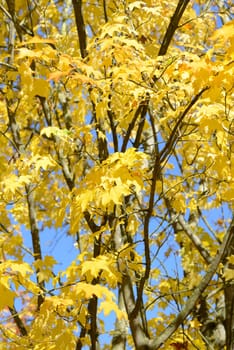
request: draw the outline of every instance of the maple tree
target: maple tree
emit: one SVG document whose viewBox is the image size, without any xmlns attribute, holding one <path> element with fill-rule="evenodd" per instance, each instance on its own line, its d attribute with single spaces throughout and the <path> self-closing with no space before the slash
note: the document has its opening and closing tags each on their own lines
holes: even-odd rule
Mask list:
<svg viewBox="0 0 234 350">
<path fill-rule="evenodd" d="M 0 231 L 0 349 L 115 349 L 234 349 L 234 221 L 232 217 L 234 194 L 234 155 L 233 70 L 234 27 L 232 1 L 176 0 L 119 1 L 105 0 L 24 1 L 0 0 L 1 31 L 0 38 L 0 140 L 1 144 L 0 165 Z M 56 232 L 60 233 L 69 247 L 60 246 L 59 253 L 48 252 L 45 237 L 54 239 L 60 245 Z M 70 249 L 76 257 L 68 262 L 66 254 Z"/>
</svg>

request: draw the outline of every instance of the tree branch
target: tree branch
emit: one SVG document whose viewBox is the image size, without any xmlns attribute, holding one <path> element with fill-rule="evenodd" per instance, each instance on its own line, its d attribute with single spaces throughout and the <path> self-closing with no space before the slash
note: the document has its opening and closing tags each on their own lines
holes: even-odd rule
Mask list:
<svg viewBox="0 0 234 350">
<path fill-rule="evenodd" d="M 108 21 L 108 19 L 106 5 L 106 0 L 103 0 L 103 5 L 104 17 L 106 24 Z"/>
<path fill-rule="evenodd" d="M 178 26 L 180 20 L 190 0 L 179 0 L 177 7 L 172 17 L 164 37 L 159 51 L 158 55 L 161 56 L 165 55 L 167 51 L 171 41 Z"/>
<path fill-rule="evenodd" d="M 122 281 L 119 287 L 120 291 L 121 297 L 123 297 L 125 309 L 128 316 L 130 326 L 136 350 L 137 349 L 144 349 L 149 340 L 144 329 L 139 309 L 135 316 L 131 318 L 131 314 L 134 308 L 135 304 L 135 299 L 134 295 L 133 284 L 126 264 L 125 267 L 121 266 L 120 270 L 122 274 Z M 124 238 L 119 225 L 117 225 L 117 222 L 113 222 L 113 237 L 114 250 L 119 251 L 123 245 L 123 240 Z M 114 217 L 116 218 L 118 217 L 118 213 L 115 213 Z M 117 261 L 119 266 L 120 261 Z M 114 221 L 118 221 L 115 218 Z"/>
<path fill-rule="evenodd" d="M 141 139 L 141 137 L 144 127 L 146 115 L 148 107 L 149 102 L 149 98 L 148 98 L 143 102 L 145 103 L 142 108 L 140 122 L 139 120 L 139 125 L 137 131 L 134 143 L 133 144 L 134 147 L 137 148 L 139 147 Z"/>
<path fill-rule="evenodd" d="M 189 238 L 200 254 L 208 265 L 209 264 L 212 262 L 212 259 L 208 251 L 203 247 L 200 239 L 197 235 L 193 233 L 189 225 L 189 224 L 186 223 L 182 215 L 180 213 L 176 220 Z"/>
<path fill-rule="evenodd" d="M 98 148 L 99 158 L 100 162 L 106 160 L 109 154 L 108 149 L 108 145 L 107 143 L 105 131 L 101 123 L 101 122 L 98 121 L 96 114 L 96 106 L 94 102 L 92 100 L 92 111 L 93 117 L 95 124 L 95 129 L 97 138 Z"/>
<path fill-rule="evenodd" d="M 27 185 L 25 186 L 26 190 L 28 209 L 29 220 L 31 232 L 33 248 L 34 258 L 35 261 L 40 260 L 42 260 L 42 256 L 40 240 L 39 231 L 37 223 L 36 214 L 35 202 L 33 194 L 33 186 L 31 185 Z M 40 288 L 45 289 L 45 285 L 44 282 L 39 280 L 38 275 L 39 270 L 36 270 L 37 276 L 37 282 Z M 39 311 L 40 307 L 44 300 L 43 294 L 39 294 L 38 299 L 38 309 Z"/>
<path fill-rule="evenodd" d="M 158 338 L 153 339 L 150 343 L 150 348 L 155 350 L 160 348 L 182 323 L 191 312 L 194 308 L 197 302 L 201 295 L 207 287 L 210 281 L 217 270 L 220 263 L 223 259 L 225 255 L 227 249 L 231 243 L 234 233 L 234 216 L 225 236 L 222 244 L 219 251 L 201 281 L 192 294 L 188 299 L 184 307 L 174 320 Z"/>
<path fill-rule="evenodd" d="M 177 138 L 177 132 L 181 123 L 187 114 L 193 106 L 196 103 L 203 93 L 205 91 L 209 89 L 208 85 L 207 87 L 205 87 L 193 98 L 189 104 L 185 109 L 181 115 L 179 117 L 172 131 L 170 136 L 163 149 L 161 150 L 160 155 L 160 163 L 163 163 L 170 154 L 172 150 L 172 149 L 175 145 Z"/>
<path fill-rule="evenodd" d="M 144 223 L 144 240 L 145 258 L 145 262 L 146 266 L 144 274 L 140 281 L 137 298 L 134 309 L 132 311 L 130 317 L 132 318 L 136 317 L 136 316 L 139 311 L 141 306 L 143 293 L 145 284 L 149 277 L 150 272 L 151 268 L 150 245 L 149 242 L 149 228 L 150 220 L 152 215 L 154 204 L 155 192 L 156 186 L 156 182 L 159 178 L 161 171 L 160 160 L 158 154 L 155 158 L 155 160 L 153 170 L 151 187 L 149 199 L 149 204 Z"/>
<path fill-rule="evenodd" d="M 86 37 L 86 33 L 84 21 L 82 11 L 82 0 L 72 0 L 75 16 L 77 32 L 78 34 L 79 42 L 81 57 L 84 58 L 87 56 L 87 51 L 86 49 L 87 45 L 86 41 L 87 41 Z"/>
<path fill-rule="evenodd" d="M 115 152 L 118 152 L 118 137 L 116 131 L 117 124 L 114 123 L 113 112 L 110 108 L 109 110 L 108 108 L 107 113 L 110 123 L 111 130 L 113 139 L 114 149 Z M 109 105 L 108 107 L 110 107 L 110 102 Z"/>
<path fill-rule="evenodd" d="M 11 307 L 13 308 L 9 307 L 8 308 L 11 314 L 18 329 L 21 336 L 27 336 L 28 333 L 26 328 L 25 327 L 25 326 L 18 314 L 18 313 L 15 308 L 15 306 Z"/>
<path fill-rule="evenodd" d="M 121 152 L 125 152 L 127 147 L 128 142 L 130 138 L 131 133 L 135 125 L 136 121 L 138 117 L 138 116 L 142 114 L 142 111 L 144 107 L 144 104 L 141 103 L 138 107 L 131 122 L 129 123 L 127 131 L 125 136 L 123 140 L 123 143 L 121 148 Z M 142 102 L 145 103 L 145 101 Z"/>
<path fill-rule="evenodd" d="M 117 317 L 115 324 L 115 333 L 112 340 L 111 349 L 114 350 L 124 350 L 126 349 L 127 333 L 127 323 L 125 319 L 118 319 Z M 120 310 L 125 311 L 125 307 L 123 297 L 122 291 L 119 287 L 118 296 L 118 306 Z"/>
<path fill-rule="evenodd" d="M 91 340 L 91 350 L 96 350 L 98 346 L 98 334 L 97 317 L 98 303 L 98 299 L 94 294 L 93 297 L 89 300 L 88 307 L 88 314 L 87 319 L 88 319 L 90 323 L 90 327 L 88 332 Z M 93 233 L 98 232 L 103 224 L 104 226 L 106 222 L 105 218 L 101 226 L 96 225 L 88 211 L 86 211 L 85 213 L 84 211 L 84 216 L 88 225 L 92 232 Z M 94 240 L 93 253 L 93 257 L 95 258 L 100 255 L 101 243 L 101 235 L 98 236 L 100 237 L 95 237 Z M 99 283 L 99 277 L 92 279 L 92 285 L 95 285 Z"/>
</svg>

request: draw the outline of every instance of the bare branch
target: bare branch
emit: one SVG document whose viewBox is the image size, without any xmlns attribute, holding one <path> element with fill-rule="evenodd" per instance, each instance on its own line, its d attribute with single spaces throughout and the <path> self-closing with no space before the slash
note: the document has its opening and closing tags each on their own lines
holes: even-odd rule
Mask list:
<svg viewBox="0 0 234 350">
<path fill-rule="evenodd" d="M 150 248 L 149 237 L 149 226 L 152 215 L 154 204 L 155 193 L 156 185 L 156 181 L 159 179 L 161 171 L 160 160 L 158 156 L 158 154 L 155 158 L 154 166 L 153 169 L 152 180 L 149 199 L 149 204 L 146 216 L 145 215 L 144 228 L 144 238 L 145 260 L 146 266 L 144 274 L 145 275 L 141 278 L 138 290 L 137 300 L 136 301 L 135 306 L 131 313 L 131 318 L 134 318 L 136 316 L 140 309 L 142 301 L 143 292 L 145 284 L 149 277 L 151 266 Z"/>
<path fill-rule="evenodd" d="M 158 54 L 160 56 L 165 55 L 167 51 L 171 41 L 178 26 L 180 20 L 190 0 L 179 0 L 177 7 L 172 17 L 164 37 Z"/>
<path fill-rule="evenodd" d="M 134 147 L 137 148 L 139 147 L 141 139 L 141 137 L 143 130 L 145 122 L 146 115 L 148 107 L 149 101 L 149 99 L 146 99 L 141 112 L 141 116 L 138 127 L 134 143 L 133 144 Z"/>
<path fill-rule="evenodd" d="M 105 21 L 107 24 L 108 20 L 107 12 L 106 5 L 106 0 L 103 0 L 103 8 Z"/>
<path fill-rule="evenodd" d="M 110 107 L 110 109 L 107 110 L 107 113 L 110 123 L 111 130 L 113 139 L 114 149 L 115 152 L 118 152 L 118 137 L 116 132 L 117 124 L 115 124 L 114 120 L 114 116 L 113 112 Z M 109 108 L 110 106 L 110 101 L 109 103 Z"/>
<path fill-rule="evenodd" d="M 196 248 L 207 264 L 210 264 L 212 261 L 212 259 L 208 251 L 204 248 L 200 239 L 192 230 L 189 225 L 189 224 L 186 223 L 182 215 L 181 214 L 177 216 L 177 219 L 176 219 L 182 228 L 193 244 Z"/>
<path fill-rule="evenodd" d="M 72 0 L 75 15 L 77 31 L 79 40 L 80 49 L 81 57 L 84 58 L 87 56 L 87 52 L 86 47 L 87 47 L 86 38 L 86 33 L 84 20 L 82 10 L 82 0 Z"/>
<path fill-rule="evenodd" d="M 112 340 L 112 345 L 111 349 L 114 350 L 125 350 L 126 346 L 127 334 L 127 324 L 126 320 L 122 319 L 116 319 L 115 326 L 115 333 Z M 125 311 L 125 308 L 123 298 L 122 290 L 120 289 L 119 288 L 118 297 L 118 307 L 123 311 Z"/>
<path fill-rule="evenodd" d="M 160 162 L 163 163 L 170 154 L 172 150 L 172 149 L 175 145 L 177 138 L 177 133 L 180 125 L 183 120 L 187 114 L 194 105 L 196 103 L 203 93 L 205 91 L 209 89 L 208 85 L 207 87 L 202 88 L 201 90 L 191 101 L 180 116 L 179 117 L 173 129 L 169 138 L 164 147 L 160 153 Z"/>
<path fill-rule="evenodd" d="M 9 71 L 10 70 L 17 71 L 17 68 L 11 64 L 3 62 L 0 62 L 0 66 L 6 67 Z"/>
<path fill-rule="evenodd" d="M 27 336 L 27 334 L 28 334 L 24 324 L 19 316 L 19 315 L 16 309 L 15 310 L 15 306 L 11 307 L 13 308 L 9 307 L 8 308 L 13 318 L 19 332 L 21 336 Z"/>
<path fill-rule="evenodd" d="M 125 151 L 127 147 L 128 142 L 130 138 L 131 133 L 134 128 L 135 125 L 138 117 L 140 115 L 142 115 L 142 111 L 144 108 L 145 101 L 142 101 L 144 102 L 140 104 L 137 109 L 131 122 L 129 123 L 127 131 L 125 136 L 123 142 L 121 150 L 121 152 L 125 152 Z"/>
<path fill-rule="evenodd" d="M 27 197 L 28 210 L 29 220 L 31 231 L 32 241 L 33 247 L 34 259 L 35 261 L 40 260 L 42 260 L 41 244 L 40 241 L 39 230 L 36 217 L 36 211 L 35 200 L 33 194 L 33 186 L 31 185 L 25 185 Z M 40 307 L 44 300 L 43 294 L 39 294 L 38 297 L 38 309 L 40 309 Z M 45 288 L 45 285 L 43 281 L 40 281 L 38 275 L 37 276 L 37 282 L 39 286 L 43 289 Z M 39 271 L 40 270 L 35 271 L 38 273 Z"/>
</svg>

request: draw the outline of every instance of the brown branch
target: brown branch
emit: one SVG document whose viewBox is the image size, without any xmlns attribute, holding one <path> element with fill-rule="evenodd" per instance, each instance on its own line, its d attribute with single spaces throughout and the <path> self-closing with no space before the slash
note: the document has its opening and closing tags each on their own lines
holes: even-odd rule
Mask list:
<svg viewBox="0 0 234 350">
<path fill-rule="evenodd" d="M 212 262 L 212 258 L 207 250 L 203 247 L 200 239 L 197 234 L 193 233 L 192 229 L 190 228 L 189 224 L 186 223 L 182 215 L 180 214 L 179 214 L 176 220 L 189 238 L 200 254 L 208 265 L 209 264 Z"/>
<path fill-rule="evenodd" d="M 46 121 L 47 125 L 50 126 L 52 125 L 52 115 L 49 108 L 46 98 L 41 96 L 37 95 L 37 97 L 39 100 L 41 104 L 42 108 Z"/>
<path fill-rule="evenodd" d="M 154 206 L 154 202 L 156 186 L 156 182 L 159 178 L 161 173 L 160 159 L 158 155 L 155 158 L 155 160 L 153 170 L 151 187 L 149 199 L 149 204 L 147 212 L 145 217 L 144 228 L 144 236 L 145 262 L 146 266 L 144 274 L 140 281 L 137 298 L 134 309 L 132 311 L 130 317 L 133 318 L 139 313 L 141 307 L 144 288 L 145 284 L 149 277 L 151 268 L 151 263 L 149 237 L 149 226 Z"/>
<path fill-rule="evenodd" d="M 150 341 L 150 349 L 155 350 L 160 348 L 164 344 L 183 322 L 187 317 L 191 313 L 200 297 L 207 287 L 209 283 L 213 276 L 216 272 L 220 263 L 223 259 L 225 255 L 227 249 L 231 243 L 234 233 L 234 216 L 232 221 L 221 245 L 219 251 L 213 261 L 210 265 L 205 275 L 190 297 L 188 299 L 184 307 L 174 320 L 175 321 L 171 322 L 164 332 L 162 332 L 160 336 Z"/>
<path fill-rule="evenodd" d="M 141 116 L 139 124 L 136 135 L 135 140 L 133 144 L 134 147 L 137 148 L 139 147 L 141 139 L 141 137 L 144 127 L 146 115 L 148 107 L 149 102 L 149 98 L 145 100 L 145 103 L 142 108 L 141 112 Z"/>
<path fill-rule="evenodd" d="M 9 310 L 13 318 L 19 332 L 21 336 L 27 336 L 28 334 L 27 329 L 26 329 L 24 324 L 19 316 L 17 310 L 16 312 L 15 306 L 11 307 L 8 307 Z"/>
<path fill-rule="evenodd" d="M 81 350 L 83 346 L 81 339 L 84 338 L 85 338 L 85 336 L 87 332 L 86 328 L 83 326 L 81 326 L 81 329 L 79 338 L 77 340 L 76 345 L 76 349 L 74 350 Z"/>
<path fill-rule="evenodd" d="M 35 261 L 40 260 L 42 260 L 42 256 L 40 240 L 38 225 L 37 226 L 36 211 L 35 202 L 33 194 L 33 186 L 31 185 L 27 185 L 25 186 L 26 190 L 28 209 L 29 220 L 31 232 L 33 248 L 34 258 Z M 44 290 L 45 286 L 44 282 L 39 280 L 38 274 L 39 270 L 36 271 L 37 275 L 37 282 L 40 288 Z M 40 307 L 44 300 L 44 296 L 41 294 L 39 294 L 38 299 L 38 309 L 40 309 Z"/>
<path fill-rule="evenodd" d="M 118 152 L 118 138 L 116 130 L 117 126 L 118 125 L 114 123 L 114 119 L 113 112 L 111 109 L 108 109 L 107 112 L 108 117 L 110 122 L 110 124 L 112 135 L 114 147 L 114 151 L 117 152 Z M 109 105 L 108 107 L 110 107 Z"/>
<path fill-rule="evenodd" d="M 145 284 L 149 277 L 151 266 L 151 260 L 149 246 L 149 226 L 154 206 L 154 202 L 156 185 L 156 181 L 160 178 L 161 172 L 161 164 L 166 158 L 170 153 L 176 141 L 177 137 L 177 131 L 182 121 L 188 112 L 191 108 L 196 102 L 205 90 L 209 89 L 206 87 L 199 92 L 192 100 L 179 118 L 174 128 L 168 141 L 163 149 L 158 156 L 156 154 L 153 170 L 151 188 L 149 200 L 149 204 L 146 216 L 145 215 L 144 230 L 144 238 L 145 258 L 146 266 L 144 274 L 140 281 L 137 298 L 135 306 L 130 315 L 130 319 L 134 319 L 138 314 L 140 310 L 142 302 L 143 293 Z"/>
<path fill-rule="evenodd" d="M 70 191 L 72 191 L 75 185 L 74 186 L 75 181 L 74 176 L 71 171 L 69 161 L 67 157 L 64 157 L 62 150 L 58 145 L 58 147 L 57 151 L 59 162 L 60 166 L 61 164 L 63 174 L 68 187 Z"/>
<path fill-rule="evenodd" d="M 89 315 L 88 317 L 90 321 L 90 326 L 89 333 L 88 331 L 91 341 L 91 346 L 90 350 L 95 350 L 97 349 L 98 339 L 98 335 L 97 328 L 98 330 L 97 323 L 97 311 L 98 299 L 94 294 L 93 297 L 89 300 L 88 307 L 88 311 Z M 94 284 L 93 282 L 92 284 Z"/>
<path fill-rule="evenodd" d="M 156 188 L 156 181 L 160 178 L 161 174 L 160 158 L 157 147 L 156 142 L 155 143 L 155 158 L 152 175 L 152 180 L 149 200 L 149 204 L 146 216 L 145 217 L 144 228 L 143 233 L 144 231 L 144 237 L 145 263 L 146 267 L 145 270 L 144 275 L 141 279 L 137 291 L 137 297 L 136 301 L 135 306 L 130 316 L 132 318 L 136 317 L 136 316 L 141 310 L 143 302 L 143 293 L 145 284 L 148 279 L 150 274 L 151 264 L 149 237 L 149 227 L 154 205 L 155 192 Z M 150 120 L 152 128 L 155 141 L 156 139 L 156 132 L 153 120 L 150 114 Z M 148 102 L 146 107 L 148 109 Z M 146 113 L 147 109 L 145 112 Z"/>
<path fill-rule="evenodd" d="M 123 275 L 122 279 L 121 288 L 123 294 L 124 302 L 127 314 L 129 319 L 129 323 L 135 346 L 135 349 L 143 350 L 144 349 L 148 349 L 147 344 L 149 343 L 149 339 L 146 335 L 143 325 L 139 309 L 136 310 L 136 312 L 134 311 L 135 309 L 134 305 L 135 305 L 133 289 L 132 285 L 132 281 L 127 271 Z"/>
<path fill-rule="evenodd" d="M 98 334 L 97 317 L 98 303 L 98 299 L 94 294 L 93 297 L 89 300 L 88 307 L 88 312 L 87 321 L 89 321 L 90 325 L 89 331 L 88 331 L 91 341 L 91 350 L 96 350 L 98 345 Z M 95 223 L 88 211 L 86 211 L 85 213 L 84 211 L 84 216 L 89 227 L 93 234 L 99 231 L 101 227 L 102 226 L 106 224 L 106 219 L 105 217 L 101 225 L 101 226 L 95 224 Z M 93 256 L 95 258 L 100 255 L 101 247 L 101 235 L 98 236 L 100 237 L 95 237 L 94 239 Z M 99 277 L 92 279 L 92 285 L 95 285 L 99 283 Z"/>
<path fill-rule="evenodd" d="M 180 20 L 190 0 L 179 0 L 178 4 L 174 13 L 172 17 L 166 32 L 163 39 L 158 55 L 160 56 L 165 55 L 167 51 L 171 41 L 178 26 Z"/>
<path fill-rule="evenodd" d="M 75 178 L 70 168 L 70 165 L 68 157 L 64 156 L 63 151 L 59 144 L 59 140 L 57 136 L 53 135 L 52 134 L 52 139 L 54 142 L 55 148 L 58 158 L 58 162 L 62 169 L 63 175 L 67 185 L 70 191 L 72 191 L 74 187 Z M 45 98 L 40 96 L 37 96 L 41 104 L 45 119 L 48 126 L 52 126 L 52 114 L 50 110 L 47 102 Z"/>
<path fill-rule="evenodd" d="M 15 0 L 6 0 L 7 5 L 10 16 L 7 15 L 13 23 L 17 33 L 20 41 L 24 40 L 23 39 L 22 29 L 16 16 L 15 9 Z M 5 13 L 6 15 L 6 11 L 4 11 Z"/>
<path fill-rule="evenodd" d="M 150 123 L 152 131 L 153 138 L 154 142 L 154 155 L 158 155 L 159 153 L 158 143 L 157 134 L 155 123 L 155 121 L 152 114 L 150 110 L 149 111 Z"/>
<path fill-rule="evenodd" d="M 14 71 L 18 71 L 18 69 L 14 66 L 11 64 L 3 62 L 0 62 L 0 67 L 3 66 L 4 67 L 9 71 L 10 70 Z"/>
<path fill-rule="evenodd" d="M 10 107 L 8 103 L 7 102 L 7 107 L 9 123 L 10 128 L 13 139 L 13 142 L 16 147 L 18 152 L 21 153 L 24 151 L 24 146 L 22 142 L 21 141 L 19 129 L 19 127 L 16 121 L 15 114 L 16 113 L 12 112 Z"/>
<path fill-rule="evenodd" d="M 87 56 L 87 49 L 86 51 L 87 44 L 86 33 L 83 15 L 82 10 L 82 0 L 72 0 L 74 12 L 75 14 L 76 25 L 79 41 L 79 42 L 81 57 L 84 58 Z"/>
<path fill-rule="evenodd" d="M 99 231 L 101 227 L 100 226 L 95 224 L 95 223 L 91 217 L 90 213 L 87 211 L 86 211 L 82 214 L 84 214 L 84 217 L 92 233 L 95 233 Z"/>
<path fill-rule="evenodd" d="M 126 348 L 127 334 L 127 321 L 124 319 L 120 319 L 116 318 L 115 325 L 115 333 L 112 339 L 111 349 L 114 350 L 123 350 Z M 125 307 L 123 297 L 122 291 L 119 287 L 118 294 L 118 306 L 120 310 L 125 311 Z"/>
<path fill-rule="evenodd" d="M 88 304 L 88 317 L 90 324 L 90 328 L 88 333 L 89 333 L 91 341 L 91 350 L 96 350 L 98 347 L 98 330 L 97 319 L 98 303 L 98 299 L 96 295 L 93 295 Z M 95 258 L 100 255 L 101 247 L 101 234 L 98 238 L 94 237 L 94 244 L 93 257 Z M 95 285 L 99 283 L 99 277 L 92 279 L 92 285 Z"/>
<path fill-rule="evenodd" d="M 4 14 L 8 17 L 8 19 L 12 20 L 11 14 L 8 12 L 2 4 L 0 4 L 0 8 Z"/>
<path fill-rule="evenodd" d="M 123 267 L 123 265 L 120 269 L 122 276 L 122 281 L 119 286 L 120 290 L 121 298 L 123 298 L 124 304 L 125 309 L 129 320 L 129 324 L 133 338 L 134 343 L 135 345 L 135 349 L 144 349 L 144 347 L 148 342 L 148 338 L 144 329 L 143 323 L 142 321 L 140 311 L 134 318 L 130 316 L 134 308 L 135 302 L 134 292 L 133 287 L 132 280 L 129 273 L 127 266 Z M 122 247 L 124 239 L 121 229 L 120 225 L 117 225 L 117 219 L 118 215 L 115 213 L 112 227 L 114 228 L 112 233 L 113 235 L 112 240 L 113 238 L 114 250 L 119 251 Z M 122 337 L 122 344 L 124 339 Z M 118 336 L 118 342 L 120 339 Z M 116 262 L 119 264 L 119 261 Z M 117 350 L 118 348 L 116 344 Z"/>
<path fill-rule="evenodd" d="M 205 91 L 209 89 L 209 88 L 210 87 L 206 86 L 196 95 L 195 96 L 188 105 L 183 112 L 179 117 L 172 131 L 170 136 L 163 149 L 161 150 L 160 155 L 160 163 L 163 163 L 170 154 L 176 142 L 177 138 L 177 133 L 180 126 L 183 120 L 187 114 L 194 105 Z"/>
<path fill-rule="evenodd" d="M 125 152 L 127 147 L 128 142 L 130 138 L 131 133 L 136 123 L 138 116 L 142 114 L 142 109 L 143 111 L 145 101 L 139 105 L 137 109 L 131 122 L 129 123 L 127 131 L 125 136 L 123 140 L 123 143 L 121 148 L 121 152 Z"/>
<path fill-rule="evenodd" d="M 108 19 L 106 5 L 106 0 L 103 0 L 103 5 L 104 17 L 106 24 L 108 21 Z"/>
<path fill-rule="evenodd" d="M 97 120 L 96 111 L 96 107 L 94 102 L 92 100 L 92 109 L 93 119 L 95 123 L 95 129 L 97 138 L 98 148 L 99 158 L 100 162 L 102 162 L 107 159 L 108 155 L 109 155 L 108 148 L 105 131 L 103 127 L 99 121 Z"/>
</svg>

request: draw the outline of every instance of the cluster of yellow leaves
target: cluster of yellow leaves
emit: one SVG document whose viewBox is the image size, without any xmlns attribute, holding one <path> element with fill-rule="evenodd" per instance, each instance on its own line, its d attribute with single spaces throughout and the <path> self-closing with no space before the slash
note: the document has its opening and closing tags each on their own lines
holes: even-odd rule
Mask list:
<svg viewBox="0 0 234 350">
<path fill-rule="evenodd" d="M 72 194 L 71 213 L 71 232 L 75 233 L 78 229 L 84 212 L 88 210 L 95 215 L 97 209 L 103 212 L 111 212 L 114 205 L 119 205 L 123 203 L 124 197 L 134 193 L 139 194 L 144 188 L 144 179 L 146 176 L 147 157 L 144 153 L 138 152 L 133 148 L 129 148 L 125 153 L 115 153 L 108 158 L 107 160 L 92 168 L 79 185 L 79 187 L 74 189 Z"/>
<path fill-rule="evenodd" d="M 1 295 L 0 308 L 2 311 L 6 306 L 13 307 L 14 303 L 14 299 L 18 296 L 17 291 L 22 285 L 26 290 L 28 292 L 30 292 L 36 295 L 40 292 L 40 288 L 35 284 L 37 283 L 32 282 L 29 278 L 33 273 L 33 271 L 29 264 L 21 261 L 17 262 L 13 260 L 6 261 L 2 261 L 0 265 L 0 291 Z M 14 284 L 14 290 L 12 287 Z"/>
<path fill-rule="evenodd" d="M 93 258 L 89 260 L 85 261 L 83 261 L 79 267 L 81 275 L 81 276 L 85 277 L 86 281 L 90 283 L 94 279 L 98 277 L 103 281 L 109 285 L 110 287 L 115 288 L 117 284 L 121 282 L 122 275 L 121 277 L 121 275 L 116 268 L 116 259 L 113 259 L 113 257 L 106 255 L 100 255 L 96 258 Z"/>
</svg>

